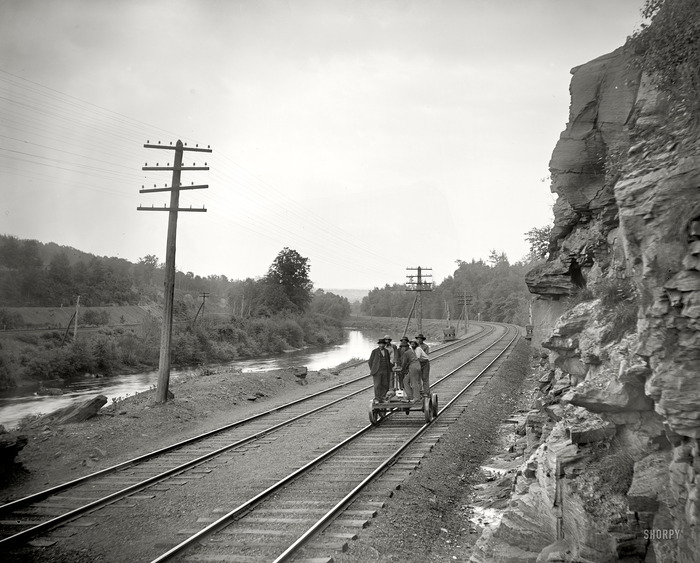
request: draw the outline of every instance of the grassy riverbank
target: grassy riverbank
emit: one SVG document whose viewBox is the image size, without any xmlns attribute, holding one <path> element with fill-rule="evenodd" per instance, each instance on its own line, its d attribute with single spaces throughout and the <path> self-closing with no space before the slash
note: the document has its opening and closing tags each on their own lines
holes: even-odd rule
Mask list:
<svg viewBox="0 0 700 563">
<path fill-rule="evenodd" d="M 158 367 L 160 349 L 161 325 L 154 319 L 145 319 L 138 327 L 103 327 L 73 342 L 63 343 L 63 334 L 57 331 L 17 335 L 0 340 L 0 388 L 11 388 L 40 381 L 69 379 L 89 373 L 101 375 L 147 371 Z M 256 318 L 232 318 L 226 321 L 208 321 L 192 327 L 174 327 L 171 359 L 173 367 L 183 367 L 225 363 L 236 360 L 252 358 L 310 346 L 320 346 L 341 342 L 344 335 L 343 325 L 338 320 L 319 314 L 306 314 Z"/>
</svg>

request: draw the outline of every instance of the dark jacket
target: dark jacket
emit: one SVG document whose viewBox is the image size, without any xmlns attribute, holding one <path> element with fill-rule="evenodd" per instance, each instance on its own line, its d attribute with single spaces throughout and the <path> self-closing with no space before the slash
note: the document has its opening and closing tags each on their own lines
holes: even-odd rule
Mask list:
<svg viewBox="0 0 700 563">
<path fill-rule="evenodd" d="M 381 350 L 378 347 L 372 350 L 368 363 L 370 370 L 370 375 L 374 376 L 379 373 L 382 368 L 382 364 L 385 366 L 386 373 L 390 373 L 391 365 L 388 350 L 385 349 Z M 383 364 L 381 354 L 382 351 L 384 352 L 385 363 Z"/>
</svg>

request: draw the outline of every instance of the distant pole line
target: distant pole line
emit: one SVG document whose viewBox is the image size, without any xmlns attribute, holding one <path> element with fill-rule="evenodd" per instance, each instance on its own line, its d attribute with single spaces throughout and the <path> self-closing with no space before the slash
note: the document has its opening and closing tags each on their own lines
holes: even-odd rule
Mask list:
<svg viewBox="0 0 700 563">
<path fill-rule="evenodd" d="M 465 335 L 469 329 L 469 324 L 468 305 L 472 304 L 473 300 L 473 295 L 468 295 L 466 289 L 464 289 L 462 297 L 458 297 L 458 301 L 460 305 L 462 305 L 464 320 L 465 318 Z"/>
<path fill-rule="evenodd" d="M 414 297 L 414 301 L 409 312 L 404 330 L 402 337 L 405 337 L 407 333 L 411 317 L 415 308 L 419 293 Z"/>
<path fill-rule="evenodd" d="M 144 147 L 151 149 L 175 150 L 173 166 L 160 166 L 158 162 L 155 167 L 146 165 L 141 169 L 152 171 L 172 171 L 172 178 L 171 187 L 146 189 L 142 186 L 140 193 L 146 193 L 170 191 L 170 206 L 160 208 L 139 206 L 136 210 L 159 211 L 169 211 L 166 251 L 163 326 L 162 324 L 158 382 L 156 393 L 156 402 L 161 403 L 167 402 L 171 361 L 171 350 L 175 280 L 175 265 L 177 221 L 179 211 L 194 211 L 205 212 L 206 208 L 197 209 L 179 207 L 180 190 L 208 188 L 208 185 L 202 185 L 185 187 L 181 185 L 181 171 L 204 170 L 209 170 L 209 166 L 199 167 L 183 167 L 183 155 L 185 151 L 202 152 L 213 152 L 210 148 L 205 149 L 197 147 L 193 148 L 184 146 L 180 139 L 175 146 L 171 145 L 151 144 L 147 141 Z"/>
<path fill-rule="evenodd" d="M 424 271 L 432 271 L 432 268 L 424 268 L 419 266 L 415 268 L 409 267 L 406 268 L 407 271 L 417 271 L 416 275 L 407 274 L 408 280 L 406 286 L 406 291 L 417 291 L 416 312 L 416 317 L 418 330 L 418 334 L 422 333 L 422 291 L 432 291 L 432 280 L 426 278 L 431 278 L 433 274 L 425 274 Z"/>
<path fill-rule="evenodd" d="M 204 317 L 204 309 L 206 298 L 209 294 L 210 293 L 201 293 L 200 296 L 203 300 L 192 322 L 192 327 L 194 327 L 196 321 L 200 311 L 202 312 L 202 320 Z"/>
<path fill-rule="evenodd" d="M 74 341 L 77 341 L 78 323 L 79 310 L 80 302 L 80 295 L 77 296 L 76 304 L 76 308 L 74 318 L 75 316 L 74 333 Z"/>
</svg>

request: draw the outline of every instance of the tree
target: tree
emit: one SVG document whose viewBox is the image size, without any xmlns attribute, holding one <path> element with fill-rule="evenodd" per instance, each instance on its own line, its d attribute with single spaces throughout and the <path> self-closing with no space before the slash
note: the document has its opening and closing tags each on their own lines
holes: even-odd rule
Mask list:
<svg viewBox="0 0 700 563">
<path fill-rule="evenodd" d="M 350 314 L 351 308 L 348 299 L 330 292 L 325 292 L 319 288 L 313 295 L 313 299 L 311 303 L 311 312 L 321 314 L 340 320 L 347 318 Z"/>
<path fill-rule="evenodd" d="M 72 269 L 68 259 L 63 251 L 58 254 L 53 256 L 50 261 L 48 268 L 49 286 L 51 298 L 54 305 L 59 304 L 68 304 L 72 302 L 73 298 L 73 290 Z"/>
<path fill-rule="evenodd" d="M 546 258 L 549 252 L 550 243 L 550 239 L 552 228 L 551 224 L 540 228 L 533 228 L 525 233 L 525 238 L 530 246 L 530 253 L 533 258 L 538 259 L 542 259 Z"/>
<path fill-rule="evenodd" d="M 309 277 L 310 266 L 307 258 L 303 257 L 295 250 L 285 247 L 277 256 L 270 267 L 264 281 L 267 284 L 281 288 L 290 304 L 301 313 L 306 310 L 312 299 L 313 284 Z M 271 292 L 275 297 L 275 307 L 281 306 L 278 292 Z"/>
<path fill-rule="evenodd" d="M 496 249 L 492 249 L 489 254 L 488 262 L 490 263 L 492 267 L 503 266 L 510 266 L 509 261 L 507 256 L 505 252 L 501 252 L 499 253 Z"/>
</svg>

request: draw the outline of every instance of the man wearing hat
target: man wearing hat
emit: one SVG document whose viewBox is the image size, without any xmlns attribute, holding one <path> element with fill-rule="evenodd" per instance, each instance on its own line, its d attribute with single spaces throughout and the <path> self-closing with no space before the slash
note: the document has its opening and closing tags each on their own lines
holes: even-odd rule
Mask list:
<svg viewBox="0 0 700 563">
<path fill-rule="evenodd" d="M 404 385 L 403 381 L 408 372 L 408 364 L 404 365 L 403 359 L 404 353 L 408 350 L 409 346 L 409 339 L 406 337 L 402 337 L 395 357 L 395 367 L 400 368 L 399 377 L 399 384 L 401 389 L 404 390 Z"/>
<path fill-rule="evenodd" d="M 389 335 L 385 335 L 384 338 L 385 343 L 385 347 L 389 353 L 391 364 L 392 362 L 392 367 L 398 365 L 398 351 L 397 346 L 391 343 L 392 339 Z"/>
<path fill-rule="evenodd" d="M 372 350 L 368 363 L 370 369 L 370 373 L 373 378 L 374 388 L 374 401 L 379 402 L 383 401 L 389 388 L 391 370 L 392 366 L 389 352 L 385 347 L 385 339 L 382 338 L 377 341 L 377 348 Z"/>
<path fill-rule="evenodd" d="M 429 346 L 425 342 L 425 336 L 421 333 L 416 336 L 415 338 L 418 343 L 418 348 L 422 349 L 422 354 L 416 350 L 416 354 L 419 360 L 421 368 L 421 396 L 426 397 L 430 396 L 429 373 L 430 373 L 429 350 Z"/>
</svg>

